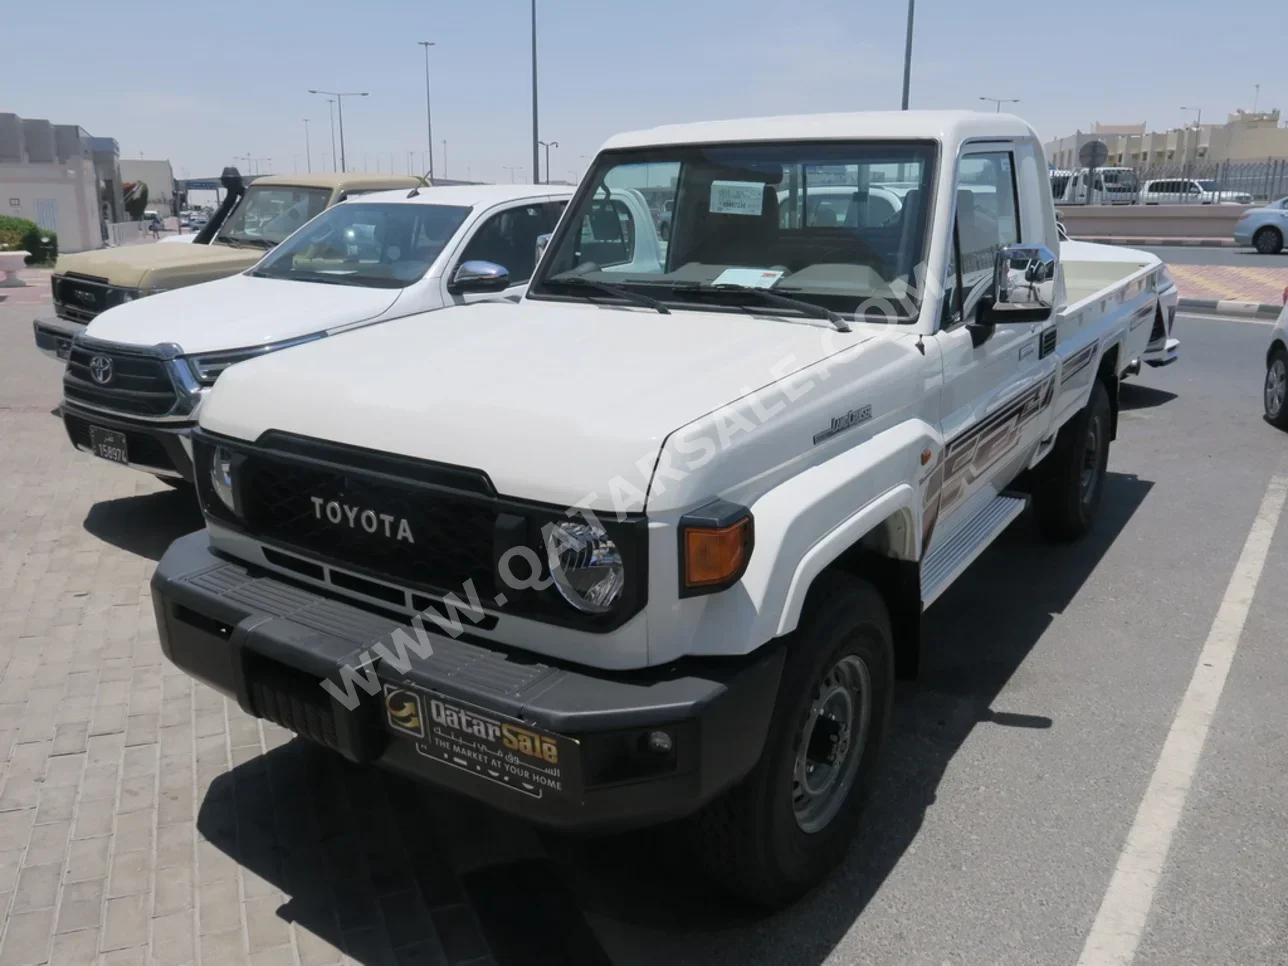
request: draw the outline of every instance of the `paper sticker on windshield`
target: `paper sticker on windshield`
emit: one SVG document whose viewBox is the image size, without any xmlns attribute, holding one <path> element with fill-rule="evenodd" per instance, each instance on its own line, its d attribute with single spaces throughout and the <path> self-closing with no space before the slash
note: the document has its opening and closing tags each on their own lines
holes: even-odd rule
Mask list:
<svg viewBox="0 0 1288 966">
<path fill-rule="evenodd" d="M 771 270 L 740 268 L 730 268 L 722 272 L 711 284 L 716 286 L 723 285 L 732 285 L 741 287 L 764 288 L 770 288 L 783 276 L 784 272 L 780 270 Z"/>
<path fill-rule="evenodd" d="M 710 213 L 758 216 L 762 214 L 765 189 L 764 183 L 714 180 L 711 185 L 709 209 Z"/>
</svg>

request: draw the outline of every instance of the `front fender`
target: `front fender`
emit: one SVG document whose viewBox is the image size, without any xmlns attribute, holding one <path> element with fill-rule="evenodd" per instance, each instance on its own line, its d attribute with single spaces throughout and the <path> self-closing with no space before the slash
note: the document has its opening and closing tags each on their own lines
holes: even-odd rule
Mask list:
<svg viewBox="0 0 1288 966">
<path fill-rule="evenodd" d="M 920 478 L 923 452 L 937 453 L 941 438 L 931 425 L 915 418 L 897 425 L 772 489 L 751 505 L 755 516 L 757 547 L 742 583 L 758 603 L 759 623 L 755 640 L 759 642 L 791 632 L 798 624 L 804 601 L 815 577 L 864 536 L 890 520 L 894 537 L 888 552 L 901 559 L 919 560 L 921 524 Z"/>
</svg>

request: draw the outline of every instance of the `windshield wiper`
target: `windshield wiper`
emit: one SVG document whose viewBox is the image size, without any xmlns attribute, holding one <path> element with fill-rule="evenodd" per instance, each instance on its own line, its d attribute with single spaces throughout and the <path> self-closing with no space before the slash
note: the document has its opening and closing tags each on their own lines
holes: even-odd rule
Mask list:
<svg viewBox="0 0 1288 966">
<path fill-rule="evenodd" d="M 839 332 L 852 332 L 850 324 L 843 316 L 823 306 L 805 300 L 788 297 L 759 287 L 724 283 L 719 284 L 696 285 L 692 287 L 700 291 L 734 291 L 753 295 L 759 298 L 767 304 L 796 309 L 814 318 L 827 319 Z"/>
<path fill-rule="evenodd" d="M 234 239 L 228 236 L 216 236 L 216 238 L 212 241 L 228 245 L 231 247 L 240 248 L 247 247 L 243 242 Z"/>
<path fill-rule="evenodd" d="M 671 314 L 669 308 L 662 302 L 644 294 L 632 291 L 626 288 L 576 275 L 566 275 L 547 278 L 546 282 L 577 287 L 582 286 L 596 289 L 609 295 L 640 305 L 655 309 L 660 314 Z"/>
</svg>

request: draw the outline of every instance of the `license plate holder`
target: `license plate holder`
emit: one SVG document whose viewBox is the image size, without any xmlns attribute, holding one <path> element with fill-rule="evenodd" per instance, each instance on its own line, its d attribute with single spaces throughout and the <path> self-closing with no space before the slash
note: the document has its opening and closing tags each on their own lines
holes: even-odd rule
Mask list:
<svg viewBox="0 0 1288 966">
<path fill-rule="evenodd" d="M 90 425 L 89 432 L 92 454 L 100 458 L 122 464 L 129 464 L 128 454 L 127 439 L 124 433 Z"/>
<path fill-rule="evenodd" d="M 502 786 L 533 799 L 551 797 L 580 804 L 584 793 L 580 771 L 580 745 L 575 739 L 538 729 L 530 724 L 417 686 L 384 684 L 385 725 L 392 734 L 413 739 L 418 755 Z"/>
</svg>

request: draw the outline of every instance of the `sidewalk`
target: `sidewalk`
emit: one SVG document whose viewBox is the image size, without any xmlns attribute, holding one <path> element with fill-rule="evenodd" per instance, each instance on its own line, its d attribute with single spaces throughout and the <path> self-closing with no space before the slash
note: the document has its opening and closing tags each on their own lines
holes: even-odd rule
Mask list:
<svg viewBox="0 0 1288 966">
<path fill-rule="evenodd" d="M 1175 280 L 1180 291 L 1182 308 L 1193 310 L 1226 311 L 1241 311 L 1251 314 L 1277 316 L 1284 304 L 1284 294 L 1288 284 L 1288 269 L 1276 269 L 1228 266 L 1182 265 L 1169 264 L 1168 269 Z"/>
<path fill-rule="evenodd" d="M 1075 241 L 1131 247 L 1165 247 L 1169 246 L 1239 248 L 1233 238 L 1193 237 L 1103 237 L 1084 235 L 1073 236 Z"/>
</svg>

